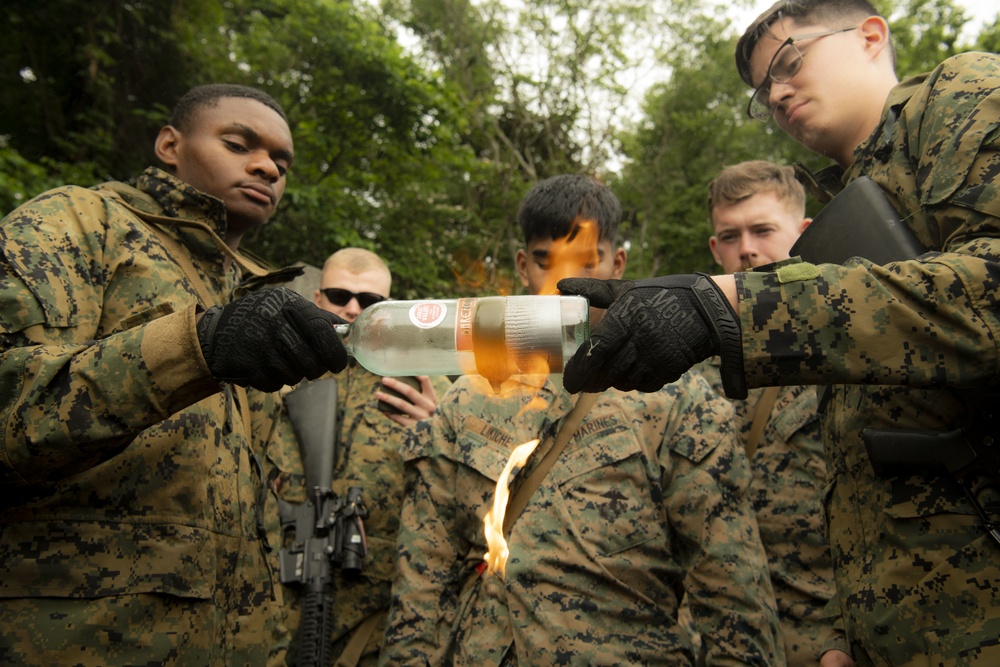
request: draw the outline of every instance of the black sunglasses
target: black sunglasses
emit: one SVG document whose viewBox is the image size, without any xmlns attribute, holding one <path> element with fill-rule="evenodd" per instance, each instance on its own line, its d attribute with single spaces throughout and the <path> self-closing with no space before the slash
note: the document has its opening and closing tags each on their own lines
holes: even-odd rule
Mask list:
<svg viewBox="0 0 1000 667">
<path fill-rule="evenodd" d="M 349 290 L 338 288 L 322 288 L 321 291 L 330 302 L 339 307 L 346 306 L 353 298 L 357 299 L 359 306 L 363 309 L 385 300 L 387 297 L 369 292 L 356 293 Z"/>
</svg>

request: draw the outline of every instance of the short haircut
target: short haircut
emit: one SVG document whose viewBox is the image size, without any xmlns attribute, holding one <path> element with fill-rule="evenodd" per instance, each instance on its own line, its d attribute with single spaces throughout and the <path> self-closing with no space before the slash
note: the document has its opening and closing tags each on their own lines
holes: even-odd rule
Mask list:
<svg viewBox="0 0 1000 667">
<path fill-rule="evenodd" d="M 279 103 L 267 93 L 251 87 L 234 84 L 206 84 L 191 89 L 180 98 L 174 107 L 169 124 L 181 131 L 188 131 L 192 120 L 200 109 L 204 107 L 213 107 L 217 105 L 219 100 L 225 98 L 245 98 L 255 100 L 265 105 L 278 113 L 287 124 L 288 120 L 286 115 Z"/>
<path fill-rule="evenodd" d="M 323 266 L 323 272 L 330 268 L 338 268 L 356 274 L 374 270 L 380 270 L 391 276 L 391 272 L 384 260 L 375 253 L 363 248 L 349 247 L 336 251 L 328 257 Z"/>
<path fill-rule="evenodd" d="M 846 27 L 845 21 L 862 20 L 870 16 L 882 16 L 868 0 L 779 0 L 761 14 L 746 30 L 737 42 L 735 55 L 737 68 L 741 78 L 747 85 L 754 87 L 750 65 L 751 56 L 760 39 L 771 32 L 771 26 L 784 18 L 792 19 L 800 23 L 817 23 L 828 24 L 831 28 Z M 894 67 L 896 62 L 890 40 L 890 53 Z"/>
<path fill-rule="evenodd" d="M 606 184 L 594 177 L 582 174 L 565 174 L 548 178 L 535 185 L 522 200 L 516 216 L 526 244 L 538 239 L 558 239 L 569 235 L 576 223 L 588 218 L 598 225 L 600 240 L 615 243 L 618 227 L 622 217 L 621 205 L 617 197 Z"/>
<path fill-rule="evenodd" d="M 804 217 L 806 197 L 804 187 L 796 178 L 793 167 L 779 165 L 761 160 L 754 160 L 739 163 L 725 167 L 710 183 L 708 201 L 710 214 L 717 206 L 735 204 L 757 194 L 768 192 L 772 193 L 791 210 L 795 211 Z"/>
</svg>

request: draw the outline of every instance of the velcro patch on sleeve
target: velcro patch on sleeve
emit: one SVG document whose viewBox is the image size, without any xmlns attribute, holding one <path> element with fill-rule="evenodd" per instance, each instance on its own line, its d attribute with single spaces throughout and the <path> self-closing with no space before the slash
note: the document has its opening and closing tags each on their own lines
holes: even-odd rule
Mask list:
<svg viewBox="0 0 1000 667">
<path fill-rule="evenodd" d="M 781 267 L 776 270 L 777 277 L 780 284 L 816 279 L 821 275 L 816 265 L 810 263 L 802 262 Z"/>
</svg>

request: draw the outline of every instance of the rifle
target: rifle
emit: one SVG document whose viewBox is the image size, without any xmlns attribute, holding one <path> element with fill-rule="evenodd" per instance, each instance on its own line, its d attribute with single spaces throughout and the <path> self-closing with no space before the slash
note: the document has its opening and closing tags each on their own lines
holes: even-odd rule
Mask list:
<svg viewBox="0 0 1000 667">
<path fill-rule="evenodd" d="M 861 176 L 850 183 L 826 205 L 803 232 L 789 252 L 792 257 L 799 256 L 805 261 L 815 264 L 823 263 L 842 264 L 852 257 L 861 257 L 879 265 L 895 261 L 915 258 L 926 251 L 900 217 L 877 184 L 866 176 Z"/>
<path fill-rule="evenodd" d="M 281 583 L 304 585 L 303 606 L 298 639 L 298 660 L 300 665 L 329 667 L 333 662 L 331 641 L 333 618 L 333 590 L 332 567 L 339 566 L 342 571 L 360 573 L 366 553 L 363 519 L 367 517 L 360 487 L 350 486 L 346 499 L 339 499 L 332 491 L 331 484 L 336 451 L 336 414 L 337 382 L 331 378 L 304 385 L 285 396 L 285 404 L 299 443 L 307 487 L 311 497 L 301 505 L 279 500 L 279 514 L 285 547 L 279 551 Z"/>
</svg>

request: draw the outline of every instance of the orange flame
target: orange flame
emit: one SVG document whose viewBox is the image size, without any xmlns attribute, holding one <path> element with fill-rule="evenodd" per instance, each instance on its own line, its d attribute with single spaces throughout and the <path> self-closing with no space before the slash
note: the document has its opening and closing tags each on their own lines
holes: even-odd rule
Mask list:
<svg viewBox="0 0 1000 667">
<path fill-rule="evenodd" d="M 488 550 L 484 557 L 489 573 L 504 577 L 506 564 L 509 554 L 508 546 L 503 533 L 503 526 L 509 494 L 508 483 L 511 474 L 515 467 L 523 468 L 532 452 L 540 441 L 536 439 L 520 445 L 514 449 L 503 471 L 498 479 L 492 507 L 488 511 L 484 519 L 484 532 Z"/>
<path fill-rule="evenodd" d="M 598 248 L 599 236 L 599 228 L 593 220 L 579 218 L 574 221 L 568 236 L 553 241 L 548 251 L 548 261 L 550 268 L 539 294 L 558 294 L 557 284 L 560 279 L 582 276 L 587 267 L 596 266 L 599 260 Z"/>
<path fill-rule="evenodd" d="M 599 230 L 594 221 L 587 219 L 576 219 L 567 237 L 554 240 L 548 251 L 548 262 L 550 269 L 540 294 L 558 294 L 556 285 L 561 278 L 582 276 L 585 268 L 595 266 L 599 260 L 598 250 Z M 494 573 L 503 578 L 509 553 L 508 545 L 503 533 L 503 526 L 509 495 L 509 479 L 514 467 L 523 468 L 539 442 L 536 438 L 515 448 L 497 482 L 492 506 L 484 518 L 484 532 L 488 550 L 484 557 L 488 573 Z M 536 396 L 518 413 L 518 417 L 531 409 L 544 410 L 549 405 L 541 396 Z"/>
</svg>

